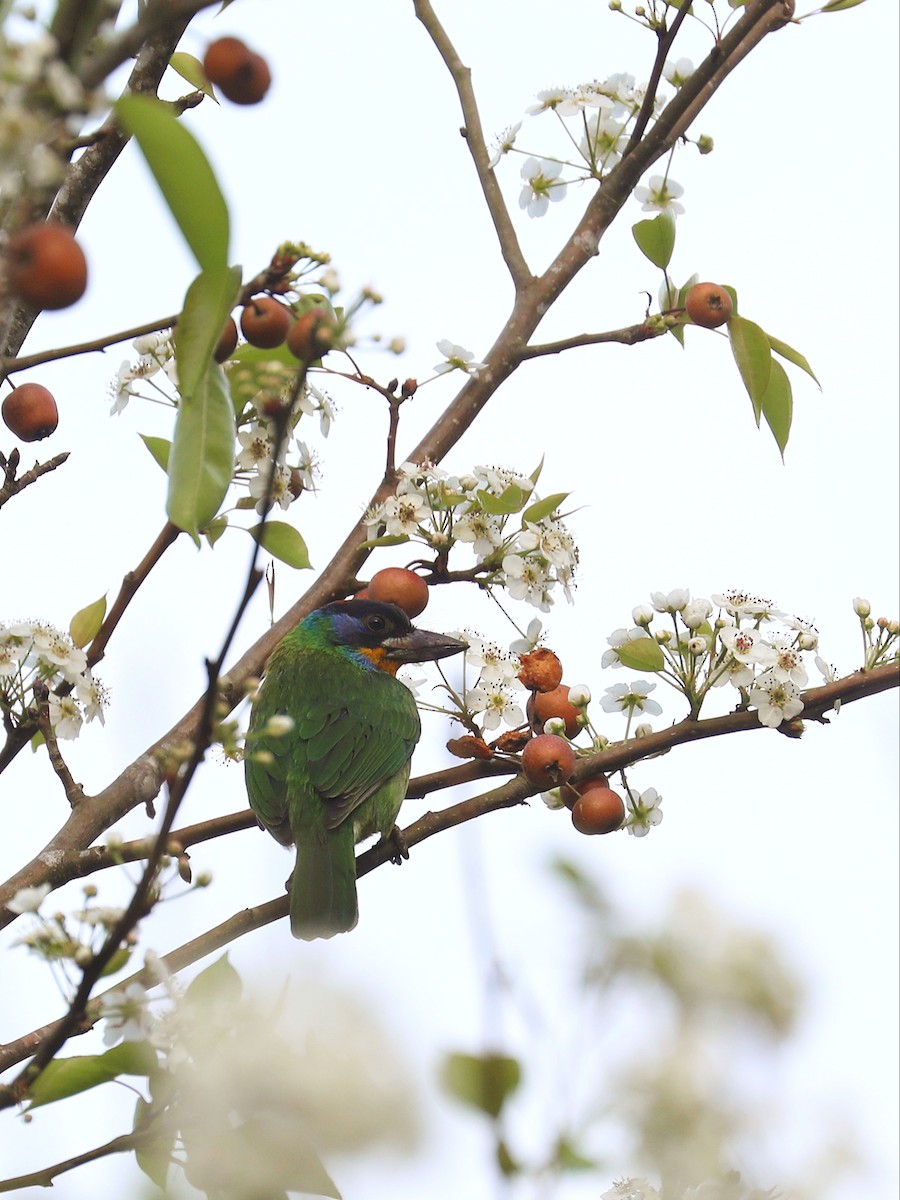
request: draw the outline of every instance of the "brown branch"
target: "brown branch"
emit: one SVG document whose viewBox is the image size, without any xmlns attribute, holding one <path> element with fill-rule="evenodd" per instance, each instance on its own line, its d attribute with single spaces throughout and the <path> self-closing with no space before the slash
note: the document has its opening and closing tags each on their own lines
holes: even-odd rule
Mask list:
<svg viewBox="0 0 900 1200">
<path fill-rule="evenodd" d="M 173 545 L 182 531 L 170 522 L 166 523 L 145 556 L 134 570 L 125 575 L 116 599 L 89 647 L 87 658 L 87 667 L 92 667 L 103 658 L 109 640 L 135 595 L 168 548 Z"/>
<path fill-rule="evenodd" d="M 755 710 L 743 709 L 721 716 L 699 720 L 687 719 L 646 737 L 613 744 L 602 752 L 580 757 L 573 779 L 577 782 L 600 774 L 608 774 L 681 745 L 734 733 L 763 730 Z M 410 848 L 444 831 L 496 811 L 523 804 L 540 791 L 521 775 L 497 788 L 423 816 L 401 831 L 405 843 Z M 162 963 L 170 972 L 177 972 L 252 931 L 288 915 L 287 894 L 253 908 L 247 908 L 162 957 Z M 900 663 L 889 663 L 867 671 L 858 671 L 835 682 L 803 692 L 804 720 L 821 720 L 840 703 L 845 705 L 900 686 Z M 34 1054 L 47 1038 L 54 1037 L 61 1022 L 57 1020 L 0 1047 L 0 1073 Z M 453 783 L 480 778 L 479 774 L 502 770 L 487 763 L 469 763 L 432 776 L 424 776 L 412 784 L 407 796 L 424 794 L 436 780 L 452 778 Z M 135 981 L 150 988 L 156 979 L 145 969 L 122 981 L 87 1003 L 83 1018 L 71 1032 L 86 1032 L 97 1021 L 103 998 Z M 394 850 L 388 841 L 382 841 L 357 856 L 357 874 L 360 878 L 390 860 Z M 238 822 L 241 813 L 222 820 Z M 501 769 L 506 770 L 512 765 L 504 762 Z"/>
<path fill-rule="evenodd" d="M 110 346 L 150 333 L 173 327 L 177 321 L 177 314 L 164 319 L 145 323 L 130 329 L 107 335 L 89 341 L 19 357 L 0 358 L 0 380 L 14 373 L 50 362 L 93 352 L 104 350 Z"/>
<path fill-rule="evenodd" d="M 139 1147 L 145 1139 L 138 1134 L 127 1134 L 116 1138 L 98 1147 L 37 1171 L 0 1181 L 0 1193 L 12 1192 L 26 1187 L 52 1187 L 54 1179 L 66 1172 L 113 1154 L 132 1150 Z"/>
<path fill-rule="evenodd" d="M 69 452 L 63 452 L 42 463 L 36 463 L 34 467 L 16 479 L 16 473 L 20 460 L 19 449 L 14 449 L 7 458 L 0 452 L 0 469 L 3 473 L 3 483 L 0 487 L 0 507 L 39 478 L 61 466 L 69 458 Z"/>
<path fill-rule="evenodd" d="M 451 75 L 456 88 L 465 124 L 461 131 L 474 163 L 481 188 L 497 237 L 500 250 L 517 292 L 523 290 L 534 278 L 523 254 L 499 184 L 492 168 L 486 146 L 477 102 L 471 79 L 471 70 L 464 65 L 428 0 L 414 0 L 416 18 L 422 23 Z"/>
<path fill-rule="evenodd" d="M 627 345 L 634 345 L 663 335 L 669 331 L 666 327 L 651 326 L 646 321 L 636 325 L 598 333 L 576 335 L 550 343 L 529 345 L 523 349 L 521 356 L 522 360 L 561 353 L 570 349 L 599 344 L 612 343 Z"/>
</svg>

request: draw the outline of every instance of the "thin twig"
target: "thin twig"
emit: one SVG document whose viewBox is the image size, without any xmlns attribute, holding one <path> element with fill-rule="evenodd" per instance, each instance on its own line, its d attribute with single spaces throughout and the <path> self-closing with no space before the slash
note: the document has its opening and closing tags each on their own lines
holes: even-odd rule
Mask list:
<svg viewBox="0 0 900 1200">
<path fill-rule="evenodd" d="M 36 463 L 34 467 L 17 478 L 15 474 L 20 460 L 18 449 L 11 451 L 8 460 L 0 453 L 0 468 L 3 472 L 4 480 L 0 490 L 0 507 L 17 494 L 44 475 L 55 470 L 68 460 L 70 451 L 63 452 L 40 464 Z"/>
</svg>

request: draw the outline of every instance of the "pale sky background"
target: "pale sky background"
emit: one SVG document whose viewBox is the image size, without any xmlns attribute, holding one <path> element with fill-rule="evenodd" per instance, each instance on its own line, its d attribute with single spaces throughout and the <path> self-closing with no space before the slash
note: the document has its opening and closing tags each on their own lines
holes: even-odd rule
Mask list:
<svg viewBox="0 0 900 1200">
<path fill-rule="evenodd" d="M 759 433 L 724 339 L 689 330 L 685 354 L 670 337 L 646 346 L 590 348 L 521 368 L 444 463 L 457 472 L 488 461 L 530 471 L 544 454 L 543 492 L 572 491 L 582 568 L 575 607 L 559 603 L 543 622 L 569 682 L 587 682 L 596 696 L 632 674 L 599 670 L 606 639 L 652 591 L 688 586 L 698 597 L 740 586 L 816 622 L 823 656 L 845 673 L 859 665 L 860 643 L 851 597 L 868 596 L 875 614 L 897 617 L 897 6 L 873 0 L 858 9 L 784 29 L 736 71 L 692 130 L 715 138 L 714 154 L 678 153 L 670 174 L 686 188 L 672 272 L 679 283 L 693 272 L 737 287 L 742 313 L 807 355 L 824 389 L 792 369 L 796 419 L 784 466 L 768 433 Z M 538 801 L 416 847 L 402 871 L 384 867 L 360 884 L 361 925 L 351 935 L 311 946 L 291 940 L 285 922 L 243 938 L 228 953 L 245 978 L 306 990 L 319 978 L 356 993 L 406 1049 L 425 1090 L 426 1139 L 417 1158 L 329 1162 L 344 1197 L 495 1197 L 483 1122 L 438 1097 L 429 1074 L 444 1051 L 500 1048 L 536 1063 L 512 1129 L 520 1151 L 550 1143 L 557 1100 L 539 1084 L 561 1074 L 580 1095 L 572 981 L 583 949 L 579 922 L 547 865 L 562 854 L 592 873 L 633 918 L 655 928 L 681 888 L 703 890 L 725 917 L 770 931 L 809 992 L 797 1037 L 754 1085 L 774 1119 L 753 1148 L 763 1182 L 788 1188 L 841 1124 L 851 1124 L 865 1160 L 857 1175 L 818 1192 L 823 1200 L 887 1200 L 897 1193 L 897 706 L 895 693 L 846 707 L 828 727 L 811 726 L 800 743 L 765 731 L 687 748 L 634 769 L 632 785 L 661 791 L 666 821 L 647 838 L 585 839 Z M 201 57 L 208 35 L 238 33 L 269 58 L 274 84 L 262 108 L 204 105 L 185 119 L 211 157 L 232 210 L 232 259 L 254 274 L 287 237 L 330 251 L 348 294 L 369 283 L 386 297 L 364 328 L 408 339 L 402 359 L 363 354 L 366 369 L 382 378 L 429 375 L 442 337 L 484 354 L 507 316 L 511 293 L 467 157 L 453 86 L 407 3 L 313 5 L 245 0 L 198 22 L 181 47 Z M 164 481 L 136 434 L 169 435 L 169 413 L 137 402 L 112 419 L 106 390 L 127 348 L 27 373 L 57 393 L 61 427 L 22 461 L 71 449 L 71 461 L 5 509 L 2 618 L 39 617 L 61 625 L 135 566 L 163 523 Z M 244 581 L 248 540 L 234 533 L 200 554 L 183 538 L 140 593 L 97 673 L 112 691 L 108 720 L 66 747 L 75 777 L 96 792 L 173 723 L 203 688 L 203 656 L 215 654 Z M 539 89 L 627 71 L 647 79 L 653 39 L 602 4 L 453 2 L 438 6 L 477 87 L 486 131 L 516 122 Z M 77 307 L 39 320 L 25 351 L 77 341 L 176 311 L 195 268 L 136 151 L 129 149 L 92 204 L 80 234 L 92 265 L 88 294 Z M 322 490 L 290 510 L 319 569 L 362 509 L 381 472 L 385 413 L 380 400 L 355 388 L 331 388 L 340 410 L 327 443 L 312 423 L 299 430 L 323 458 Z M 162 953 L 241 907 L 279 895 L 291 860 L 269 837 L 250 831 L 194 851 L 193 866 L 215 875 L 209 891 L 163 907 L 144 928 L 144 945 Z M 540 340 L 637 322 L 660 275 L 636 250 L 629 227 L 643 215 L 632 201 L 588 268 L 537 332 Z M 52 1162 L 128 1129 L 134 1096 L 110 1086 L 19 1126 L 10 1116 L 0 1144 L 0 1178 Z M 48 769 L 24 753 L 2 781 L 16 830 L 0 848 L 4 878 L 62 823 L 64 799 Z M 8 1040 L 60 1011 L 44 967 L 17 948 L 6 970 L 0 1039 Z M 518 213 L 518 157 L 497 168 L 532 267 L 541 270 L 575 224 L 589 193 L 576 187 L 539 222 Z M 517 635 L 477 593 L 440 588 L 419 623 L 438 630 L 468 625 L 505 644 Z M 179 825 L 245 806 L 242 771 L 210 761 L 190 792 Z M 141 1193 L 137 1169 L 125 1158 L 66 1175 L 55 1188 L 62 1200 Z M 400 452 L 413 446 L 453 393 L 453 377 L 426 389 L 402 413 Z M 413 773 L 448 764 L 446 723 L 430 720 Z M 492 955 L 519 986 L 518 998 L 486 1006 L 484 981 Z M 549 115 L 523 125 L 522 148 L 553 153 L 557 137 Z M 564 1181 L 559 1198 L 595 1196 L 634 1164 L 614 1161 L 608 1179 Z M 279 566 L 276 612 L 284 612 L 313 578 Z M 262 632 L 269 615 L 261 593 L 241 626 L 240 649 Z M 636 1013 L 631 1036 L 643 1044 L 663 1035 Z M 109 904 L 125 893 L 112 876 L 96 880 Z M 699 61 L 705 46 L 697 32 L 678 51 Z M 126 837 L 149 829 L 141 812 L 120 827 Z M 683 713 L 659 688 L 667 721 Z M 407 824 L 427 808 L 411 801 L 401 816 Z M 78 906 L 78 888 L 60 894 L 59 906 Z M 609 717 L 598 724 L 613 738 L 625 728 Z M 402 548 L 371 563 L 405 562 Z M 522 626 L 535 611 L 509 605 Z"/>
</svg>

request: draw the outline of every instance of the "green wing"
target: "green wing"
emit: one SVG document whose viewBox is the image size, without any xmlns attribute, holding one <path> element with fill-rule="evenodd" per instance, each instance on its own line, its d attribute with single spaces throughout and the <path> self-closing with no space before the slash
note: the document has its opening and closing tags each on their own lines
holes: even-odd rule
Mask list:
<svg viewBox="0 0 900 1200">
<path fill-rule="evenodd" d="M 385 672 L 363 669 L 337 652 L 293 646 L 287 641 L 276 650 L 252 712 L 245 770 L 251 805 L 264 825 L 285 845 L 294 840 L 290 827 L 290 808 L 298 819 L 298 806 L 318 800 L 324 807 L 325 827 L 333 828 L 407 765 L 420 734 L 420 721 L 413 696 L 403 684 Z M 289 715 L 295 724 L 283 737 L 257 734 L 275 714 Z"/>
</svg>

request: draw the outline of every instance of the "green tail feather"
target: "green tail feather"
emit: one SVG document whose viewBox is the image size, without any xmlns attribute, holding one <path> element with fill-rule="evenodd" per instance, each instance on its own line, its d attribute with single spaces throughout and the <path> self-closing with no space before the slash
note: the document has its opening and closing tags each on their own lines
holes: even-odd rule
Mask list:
<svg viewBox="0 0 900 1200">
<path fill-rule="evenodd" d="M 295 866 L 290 883 L 290 922 L 293 936 L 305 940 L 328 938 L 351 929 L 357 924 L 358 915 L 353 821 L 349 819 L 333 830 L 298 830 Z"/>
</svg>

